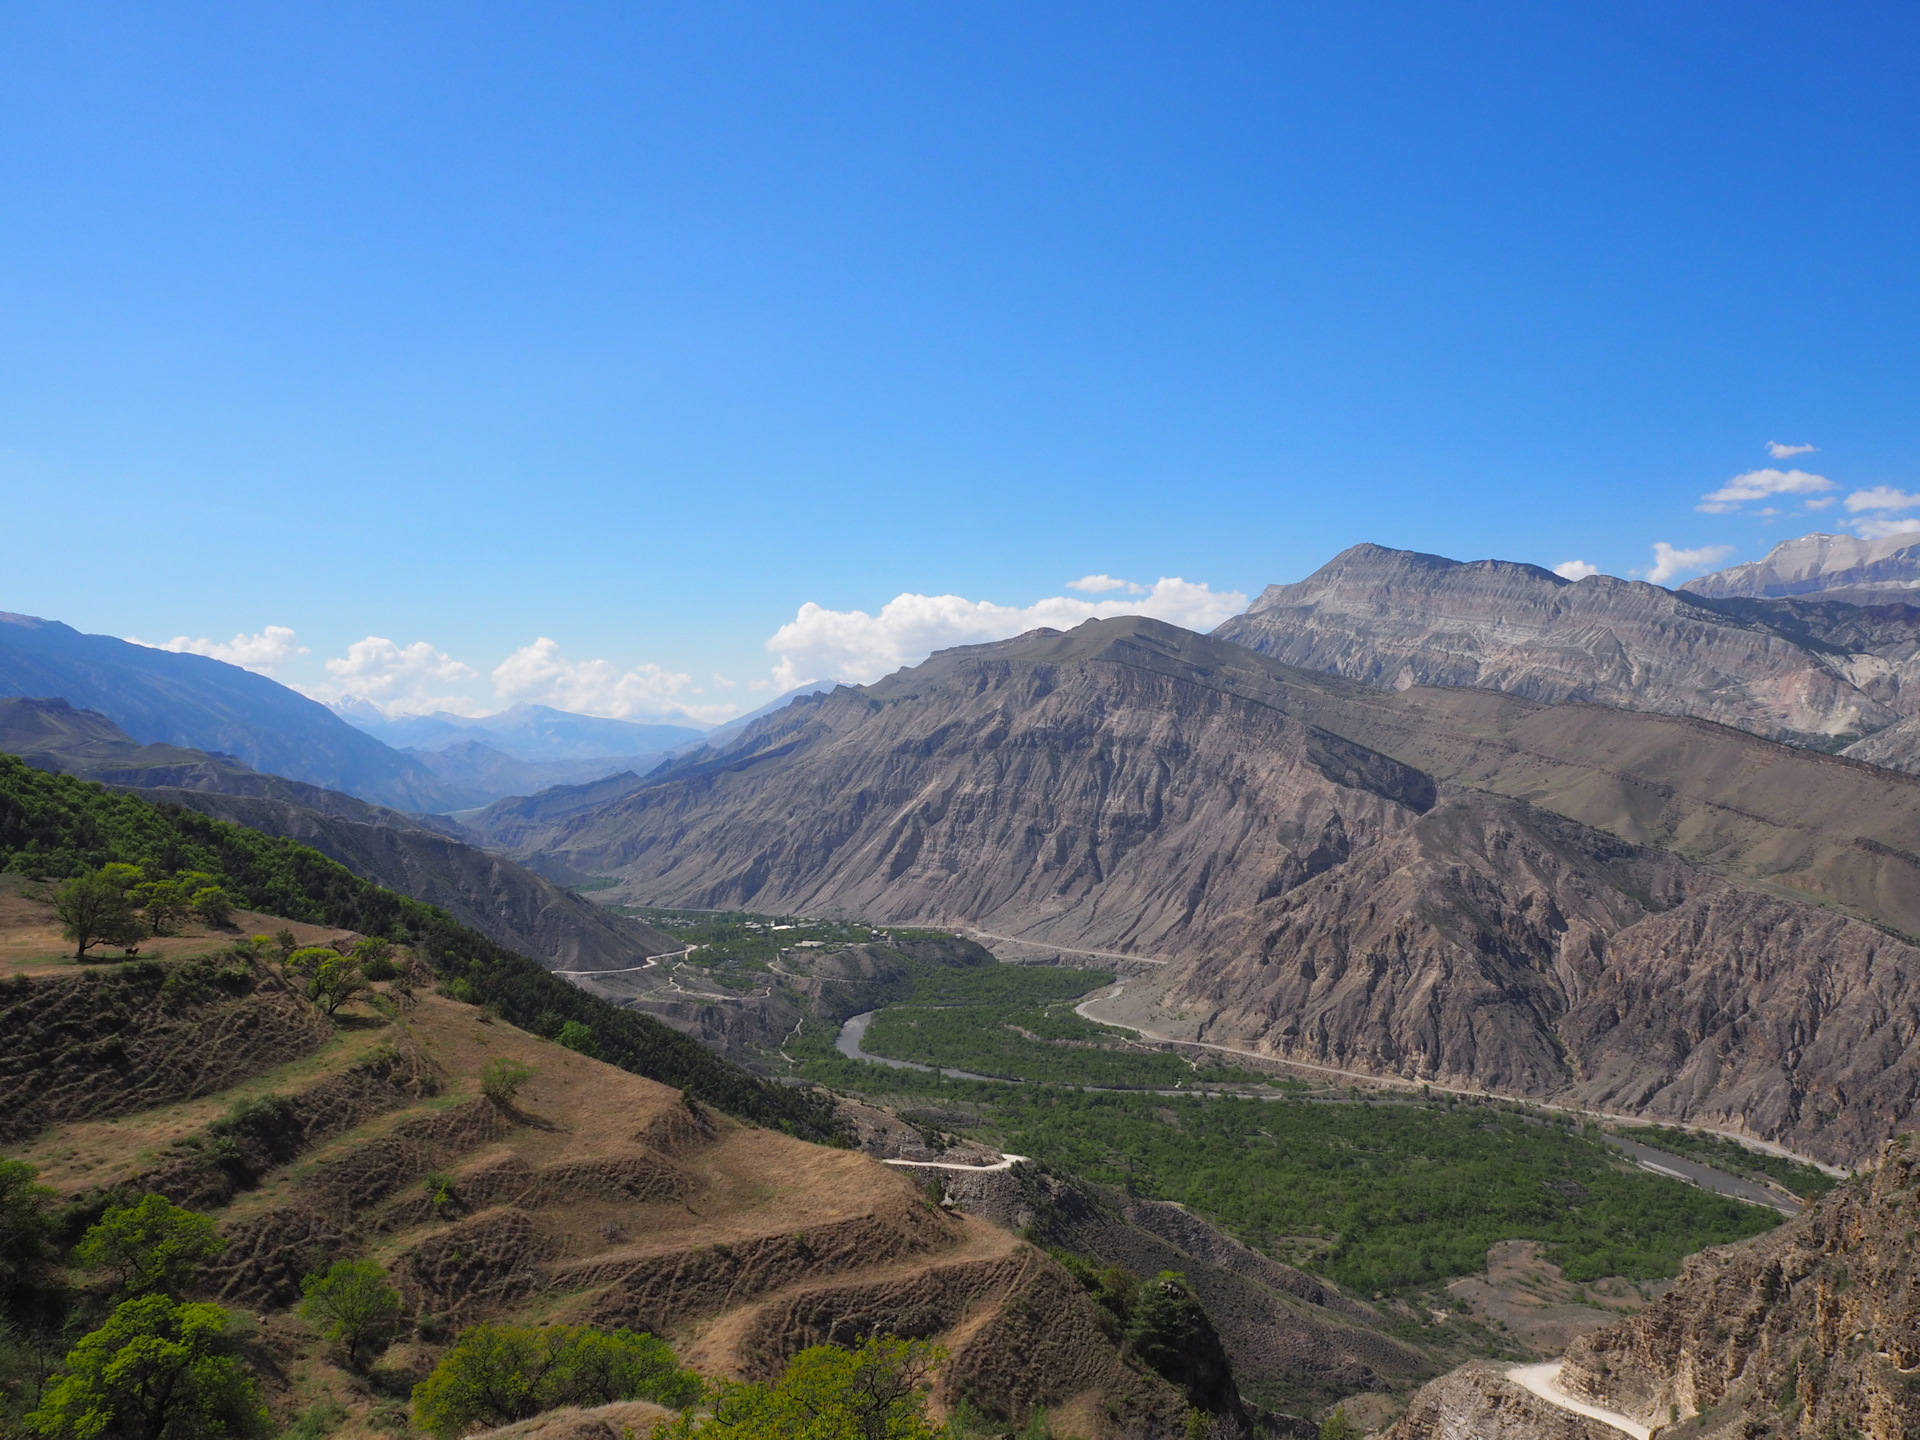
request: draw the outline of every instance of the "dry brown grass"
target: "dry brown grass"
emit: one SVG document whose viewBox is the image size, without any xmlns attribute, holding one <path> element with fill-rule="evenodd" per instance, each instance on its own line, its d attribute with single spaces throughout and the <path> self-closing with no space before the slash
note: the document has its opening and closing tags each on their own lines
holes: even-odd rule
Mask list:
<svg viewBox="0 0 1920 1440">
<path fill-rule="evenodd" d="M 15 974 L 34 976 L 72 972 L 77 967 L 71 942 L 62 937 L 53 904 L 54 882 L 36 881 L 22 875 L 0 872 L 0 980 Z M 337 938 L 358 938 L 354 933 L 335 927 L 318 926 L 244 910 L 235 910 L 228 927 L 214 928 L 190 921 L 178 936 L 146 937 L 139 946 L 139 959 L 175 960 L 217 953 L 237 939 L 260 933 L 271 934 L 283 928 L 292 930 L 301 946 L 329 944 Z M 89 951 L 88 966 L 110 965 L 125 960 L 117 947 L 99 946 Z"/>
<path fill-rule="evenodd" d="M 685 1103 L 678 1091 L 574 1053 L 438 995 L 422 994 L 392 1020 L 362 1005 L 321 1049 L 218 1093 L 120 1118 L 62 1123 L 17 1150 L 65 1195 L 137 1176 L 200 1135 L 238 1100 L 312 1094 L 386 1047 L 423 1057 L 438 1086 L 431 1098 L 397 1099 L 266 1174 L 213 1214 L 234 1241 L 217 1270 L 219 1294 L 260 1318 L 262 1340 L 280 1363 L 272 1401 L 283 1419 L 328 1396 L 349 1408 L 344 1440 L 392 1435 L 395 1403 L 343 1368 L 291 1310 L 299 1275 L 330 1256 L 368 1256 L 383 1264 L 407 1297 L 409 1315 L 449 1317 L 456 1328 L 486 1318 L 630 1325 L 666 1336 L 685 1360 L 708 1374 L 765 1377 L 804 1345 L 883 1329 L 935 1338 L 955 1356 L 939 1396 L 966 1382 L 1016 1409 L 1082 1396 L 1074 1411 L 1096 1419 L 1107 1412 L 1091 1399 L 1125 1391 L 1127 1415 L 1177 1414 L 1166 1396 L 1123 1370 L 1073 1285 L 1042 1255 L 1007 1232 L 932 1204 L 912 1176 L 857 1153 L 804 1143 Z M 515 1440 L 618 1440 L 626 1421 L 603 1411 L 558 1415 L 512 1431 Z M 445 1347 L 409 1334 L 380 1363 L 388 1396 L 426 1373 Z M 509 1108 L 480 1095 L 482 1067 L 504 1057 L 535 1069 Z M 422 1179 L 433 1170 L 452 1175 L 457 1205 L 437 1214 Z M 1089 1422 L 1085 1434 L 1151 1433 Z"/>
</svg>

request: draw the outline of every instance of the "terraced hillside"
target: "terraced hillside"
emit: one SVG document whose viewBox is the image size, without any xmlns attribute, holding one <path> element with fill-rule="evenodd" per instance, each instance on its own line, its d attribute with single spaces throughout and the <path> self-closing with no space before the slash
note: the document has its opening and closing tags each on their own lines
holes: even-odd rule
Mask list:
<svg viewBox="0 0 1920 1440">
<path fill-rule="evenodd" d="M 255 1317 L 251 1352 L 280 1422 L 330 1400 L 344 1405 L 343 1434 L 403 1428 L 401 1400 L 463 1330 L 484 1320 L 624 1326 L 669 1338 L 682 1362 L 709 1376 L 769 1378 L 805 1346 L 884 1332 L 936 1339 L 948 1352 L 932 1397 L 937 1411 L 960 1400 L 1016 1426 L 1043 1405 L 1082 1436 L 1173 1435 L 1183 1429 L 1189 1397 L 1155 1373 L 1125 1359 L 1081 1285 L 1045 1254 L 1007 1230 L 939 1204 L 912 1175 L 851 1150 L 822 1146 L 738 1121 L 680 1091 L 519 1030 L 480 1007 L 433 993 L 434 975 L 414 956 L 368 1000 L 328 1021 L 275 965 L 203 941 L 214 953 L 80 969 L 21 943 L 10 948 L 0 998 L 0 1031 L 30 1041 L 9 1060 L 62 1077 L 38 1109 L 13 1108 L 8 1157 L 33 1164 L 72 1229 L 127 1198 L 156 1193 L 213 1217 L 227 1245 L 196 1283 L 200 1296 Z M 400 1333 L 364 1376 L 349 1371 L 296 1313 L 302 1278 L 343 1257 L 377 1261 L 404 1298 Z M 482 1093 L 482 1070 L 504 1059 L 535 1072 L 509 1099 Z M 45 923 L 29 887 L 15 884 L 6 916 L 16 934 Z M 299 938 L 353 940 L 354 932 L 307 925 Z M 180 1064 L 194 1053 L 220 1057 L 217 1064 Z"/>
</svg>

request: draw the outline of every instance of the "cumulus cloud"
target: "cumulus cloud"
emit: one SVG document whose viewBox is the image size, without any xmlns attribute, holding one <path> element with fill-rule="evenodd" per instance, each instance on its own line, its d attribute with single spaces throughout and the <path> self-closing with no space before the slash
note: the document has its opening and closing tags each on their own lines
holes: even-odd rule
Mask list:
<svg viewBox="0 0 1920 1440">
<path fill-rule="evenodd" d="M 1671 579 L 1710 567 L 1733 553 L 1733 547 L 1728 545 L 1712 545 L 1689 549 L 1679 549 L 1665 542 L 1656 542 L 1653 546 L 1655 558 L 1654 564 L 1646 570 L 1644 578 L 1652 583 L 1663 584 Z"/>
<path fill-rule="evenodd" d="M 1816 499 L 1810 499 L 1805 502 L 1804 508 L 1810 512 L 1822 510 L 1835 503 L 1839 496 L 1827 496 Z"/>
<path fill-rule="evenodd" d="M 1695 509 L 1702 512 L 1717 514 L 1737 511 L 1743 503 L 1778 495 L 1795 495 L 1816 494 L 1835 488 L 1835 483 L 1826 477 L 1796 469 L 1784 471 L 1765 467 L 1735 476 L 1719 489 L 1704 496 Z"/>
<path fill-rule="evenodd" d="M 1816 453 L 1818 447 L 1810 444 L 1785 444 L 1771 440 L 1766 443 L 1766 448 L 1771 458 L 1778 460 L 1790 459 L 1795 455 Z"/>
<path fill-rule="evenodd" d="M 443 710 L 458 714 L 480 714 L 484 710 L 459 689 L 480 678 L 475 670 L 422 640 L 403 647 L 386 637 L 370 636 L 349 645 L 347 654 L 324 662 L 331 681 L 313 692 L 315 698 L 332 701 L 352 696 L 371 702 L 388 715 L 428 714 Z"/>
<path fill-rule="evenodd" d="M 1888 518 L 1867 518 L 1853 522 L 1853 526 L 1864 538 L 1874 539 L 1920 531 L 1920 518 L 1912 517 Z"/>
<path fill-rule="evenodd" d="M 1055 596 L 1021 608 L 949 595 L 900 594 L 874 615 L 861 610 L 833 611 L 809 601 L 765 643 L 768 651 L 779 656 L 773 677 L 784 690 L 825 675 L 864 684 L 903 666 L 916 664 L 938 649 L 1003 639 L 1041 626 L 1066 630 L 1088 619 L 1136 614 L 1150 616 L 1194 630 L 1209 630 L 1245 607 L 1246 596 L 1237 592 L 1213 592 L 1206 583 L 1192 583 L 1176 577 L 1161 579 L 1138 599 L 1094 601 Z"/>
<path fill-rule="evenodd" d="M 1850 493 L 1844 501 L 1847 510 L 1855 513 L 1866 510 L 1902 510 L 1920 506 L 1920 494 L 1908 493 L 1893 487 L 1883 485 Z"/>
<path fill-rule="evenodd" d="M 1598 567 L 1580 559 L 1572 559 L 1560 563 L 1553 568 L 1553 572 L 1562 578 L 1572 581 L 1577 581 L 1600 573 Z"/>
<path fill-rule="evenodd" d="M 1123 589 L 1131 594 L 1140 595 L 1149 593 L 1147 587 L 1104 574 L 1091 574 L 1066 583 L 1066 588 L 1079 590 L 1086 593 L 1097 594 Z"/>
<path fill-rule="evenodd" d="M 692 685 L 692 676 L 648 663 L 623 671 L 604 659 L 576 661 L 564 657 L 556 640 L 540 636 L 535 642 L 514 652 L 491 673 L 498 695 L 509 703 L 532 702 L 576 713 L 612 718 L 676 713 L 704 720 L 725 719 L 739 708 L 731 704 L 693 705 L 680 698 L 683 693 L 704 693 Z"/>
<path fill-rule="evenodd" d="M 126 637 L 131 643 L 178 653 L 190 653 L 209 657 L 265 675 L 272 675 L 277 665 L 291 658 L 308 654 L 308 648 L 296 645 L 296 631 L 288 627 L 268 625 L 261 632 L 251 635 L 239 633 L 229 642 L 179 636 L 165 642 L 146 642 L 133 637 Z"/>
</svg>

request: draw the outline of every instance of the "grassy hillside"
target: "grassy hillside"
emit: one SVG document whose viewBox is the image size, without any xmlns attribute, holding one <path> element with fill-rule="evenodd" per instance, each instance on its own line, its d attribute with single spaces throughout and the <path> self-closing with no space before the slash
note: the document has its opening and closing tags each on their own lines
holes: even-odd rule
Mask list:
<svg viewBox="0 0 1920 1440">
<path fill-rule="evenodd" d="M 459 982 L 514 1025 L 553 1034 L 568 1020 L 592 1027 L 604 1059 L 622 1068 L 694 1094 L 732 1115 L 808 1138 L 829 1139 L 837 1130 L 829 1105 L 805 1090 L 767 1084 L 730 1065 L 658 1021 L 608 1004 L 451 919 L 446 913 L 362 880 L 315 850 L 184 810 L 155 805 L 67 777 L 42 773 L 11 756 L 0 755 L 0 870 L 45 877 L 68 877 L 113 861 L 143 865 L 165 872 L 204 871 L 250 910 L 390 939 L 412 947 L 444 984 Z"/>
</svg>

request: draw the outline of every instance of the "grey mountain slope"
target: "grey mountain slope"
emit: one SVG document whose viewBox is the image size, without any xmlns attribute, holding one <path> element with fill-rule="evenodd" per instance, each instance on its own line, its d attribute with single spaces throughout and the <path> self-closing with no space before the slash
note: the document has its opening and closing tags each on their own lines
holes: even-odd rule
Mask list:
<svg viewBox="0 0 1920 1440">
<path fill-rule="evenodd" d="M 656 930 L 606 911 L 512 862 L 467 843 L 459 826 L 441 817 L 408 815 L 283 777 L 261 774 L 226 758 L 172 746 L 138 746 L 99 712 L 76 710 L 63 700 L 0 699 L 0 750 L 20 755 L 33 765 L 125 788 L 157 803 L 174 804 L 312 846 L 368 880 L 441 907 L 488 937 L 554 968 L 596 970 L 624 968 L 679 946 Z"/>
<path fill-rule="evenodd" d="M 136 742 L 164 744 L 232 755 L 254 768 L 352 794 L 373 802 L 410 810 L 452 810 L 476 803 L 476 797 L 452 789 L 415 761 L 347 724 L 325 707 L 267 678 L 207 657 L 156 650 L 107 636 L 85 635 L 61 623 L 0 612 L 0 697 L 59 697 L 107 716 Z"/>
<path fill-rule="evenodd" d="M 544 824 L 520 810 L 516 853 L 625 879 L 627 894 L 656 903 L 862 914 L 872 918 L 965 921 L 1034 938 L 1156 948 L 1208 917 L 1229 913 L 1409 821 L 1432 796 L 1428 777 L 1205 679 L 1181 653 L 1198 645 L 1210 659 L 1262 664 L 1257 657 L 1148 620 L 1128 620 L 949 652 L 873 686 L 802 699 L 751 727 L 730 748 L 693 754 L 598 806 L 564 809 Z M 481 832 L 498 844 L 499 825 Z"/>
<path fill-rule="evenodd" d="M 1496 561 L 1465 562 L 1362 544 L 1347 550 L 1302 582 L 1268 587 L 1245 613 L 1226 622 L 1213 633 L 1286 662 L 1390 688 L 1424 685 L 1489 688 L 1548 703 L 1576 700 L 1705 719 L 1781 740 L 1826 748 L 1883 729 L 1902 717 L 1897 698 L 1869 694 L 1841 655 L 1772 629 L 1763 615 L 1731 613 L 1657 586 L 1596 575 L 1574 584 L 1535 566 Z"/>
<path fill-rule="evenodd" d="M 1920 534 L 1904 533 L 1873 539 L 1817 533 L 1778 543 L 1764 558 L 1687 581 L 1681 590 L 1710 598 L 1773 597 L 1839 598 L 1867 605 L 1914 598 L 1920 591 Z"/>
</svg>

